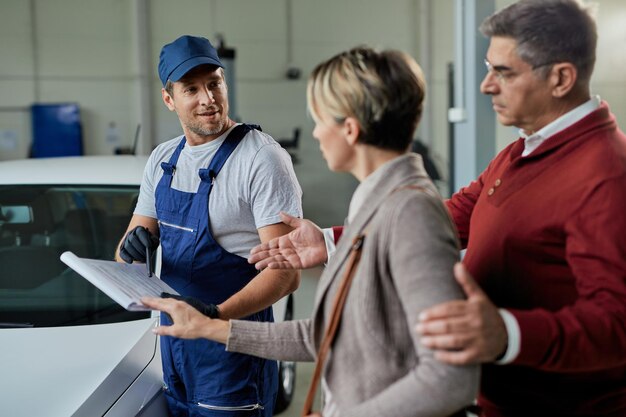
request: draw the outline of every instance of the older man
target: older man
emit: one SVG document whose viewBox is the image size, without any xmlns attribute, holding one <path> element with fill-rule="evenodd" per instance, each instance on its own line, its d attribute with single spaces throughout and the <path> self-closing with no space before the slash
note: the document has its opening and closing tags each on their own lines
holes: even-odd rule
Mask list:
<svg viewBox="0 0 626 417">
<path fill-rule="evenodd" d="M 626 412 L 626 220 L 626 137 L 619 129 L 607 103 L 591 95 L 589 84 L 595 60 L 597 30 L 588 9 L 576 0 L 518 1 L 484 20 L 480 31 L 491 39 L 485 62 L 488 70 L 480 91 L 491 96 L 494 109 L 501 124 L 519 127 L 521 138 L 500 152 L 478 179 L 452 196 L 447 203 L 467 252 L 463 262 L 467 270 L 457 267 L 459 280 L 465 287 L 468 301 L 440 305 L 424 313 L 419 327 L 423 344 L 436 350 L 439 360 L 460 364 L 497 361 L 484 366 L 480 403 L 486 416 L 625 416 Z M 480 289 L 472 280 L 467 271 L 477 278 Z"/>
</svg>

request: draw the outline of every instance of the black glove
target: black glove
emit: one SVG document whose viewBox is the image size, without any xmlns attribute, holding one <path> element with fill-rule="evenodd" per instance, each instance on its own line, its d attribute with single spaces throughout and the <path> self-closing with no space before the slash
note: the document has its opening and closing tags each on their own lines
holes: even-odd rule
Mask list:
<svg viewBox="0 0 626 417">
<path fill-rule="evenodd" d="M 148 247 L 150 252 L 153 255 L 159 245 L 159 238 L 151 234 L 149 230 L 142 226 L 138 226 L 128 232 L 120 246 L 119 255 L 126 263 L 132 263 L 134 260 L 145 263 L 147 262 L 146 257 Z"/>
<path fill-rule="evenodd" d="M 190 305 L 204 315 L 209 317 L 215 319 L 219 318 L 220 313 L 217 305 L 213 304 L 206 304 L 196 298 L 192 297 L 184 296 L 163 292 L 161 294 L 161 298 L 172 298 L 181 301 L 183 301 Z"/>
</svg>

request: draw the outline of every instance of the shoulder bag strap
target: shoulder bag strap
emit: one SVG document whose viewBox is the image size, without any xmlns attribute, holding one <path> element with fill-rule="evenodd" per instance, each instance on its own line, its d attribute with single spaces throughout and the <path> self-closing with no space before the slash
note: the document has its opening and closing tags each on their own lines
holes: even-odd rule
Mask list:
<svg viewBox="0 0 626 417">
<path fill-rule="evenodd" d="M 337 331 L 343 309 L 350 287 L 354 275 L 361 257 L 362 247 L 366 236 L 363 234 L 354 239 L 346 271 L 335 296 L 328 325 L 324 334 L 320 348 L 317 355 L 316 364 L 302 412 L 303 417 L 311 414 L 314 399 L 317 388 L 320 382 L 325 361 Z"/>
</svg>

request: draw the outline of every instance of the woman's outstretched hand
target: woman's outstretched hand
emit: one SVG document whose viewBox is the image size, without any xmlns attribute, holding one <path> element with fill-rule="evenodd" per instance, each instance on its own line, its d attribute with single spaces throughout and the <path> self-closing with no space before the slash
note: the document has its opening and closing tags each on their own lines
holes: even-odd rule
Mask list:
<svg viewBox="0 0 626 417">
<path fill-rule="evenodd" d="M 187 339 L 193 339 L 204 338 L 226 344 L 229 333 L 229 322 L 217 319 L 211 319 L 186 302 L 171 298 L 145 297 L 141 299 L 142 304 L 152 309 L 168 314 L 173 324 L 168 326 L 161 325 L 153 329 L 154 333 L 161 336 L 170 336 Z"/>
</svg>

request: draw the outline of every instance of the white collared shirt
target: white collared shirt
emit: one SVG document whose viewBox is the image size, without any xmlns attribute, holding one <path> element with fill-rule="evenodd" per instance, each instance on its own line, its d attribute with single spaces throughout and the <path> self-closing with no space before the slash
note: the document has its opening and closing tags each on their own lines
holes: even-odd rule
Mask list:
<svg viewBox="0 0 626 417">
<path fill-rule="evenodd" d="M 519 129 L 520 136 L 524 138 L 524 143 L 525 147 L 521 157 L 527 157 L 544 142 L 557 133 L 567 128 L 585 117 L 592 112 L 599 108 L 601 101 L 600 97 L 596 95 L 589 100 L 556 119 L 533 134 L 529 135 L 522 129 Z"/>
</svg>

